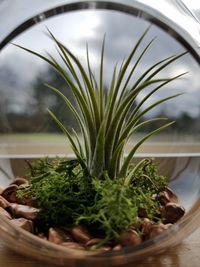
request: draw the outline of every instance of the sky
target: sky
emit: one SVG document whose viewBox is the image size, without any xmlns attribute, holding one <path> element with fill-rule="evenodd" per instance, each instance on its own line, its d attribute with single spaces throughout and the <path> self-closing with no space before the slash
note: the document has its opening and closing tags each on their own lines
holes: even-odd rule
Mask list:
<svg viewBox="0 0 200 267">
<path fill-rule="evenodd" d="M 16 37 L 12 42 L 42 53 L 48 52 L 57 57 L 57 53 L 53 43 L 46 34 L 46 26 L 50 29 L 60 41 L 73 51 L 82 62 L 85 62 L 85 52 L 86 42 L 89 46 L 90 56 L 90 62 L 95 73 L 98 72 L 100 57 L 100 52 L 103 36 L 106 35 L 105 58 L 105 65 L 104 76 L 106 85 L 110 83 L 113 68 L 116 62 L 121 62 L 128 54 L 140 36 L 149 25 L 147 21 L 128 15 L 112 11 L 79 11 L 55 16 L 33 27 Z M 12 104 L 13 109 L 17 112 L 23 112 L 23 103 L 31 105 L 34 101 L 31 89 L 31 84 L 35 79 L 47 66 L 43 61 L 11 45 L 7 45 L 0 54 L 0 70 L 8 70 L 0 73 L 0 93 L 4 91 L 4 98 L 7 98 Z M 149 115 L 155 115 L 163 109 L 169 116 L 174 117 L 180 116 L 184 112 L 195 118 L 200 117 L 200 83 L 199 66 L 189 54 L 162 72 L 162 77 L 172 77 L 186 71 L 189 73 L 179 80 L 162 89 L 147 102 L 148 105 L 163 97 L 180 92 L 185 94 L 176 99 L 164 104 L 155 110 Z M 152 26 L 144 41 L 143 48 L 152 38 L 157 37 L 146 54 L 136 72 L 136 77 L 144 72 L 147 67 L 156 62 L 169 56 L 181 53 L 185 50 L 177 41 L 162 30 L 156 26 Z M 143 92 L 139 95 L 138 100 L 142 99 L 146 94 L 148 90 Z"/>
</svg>

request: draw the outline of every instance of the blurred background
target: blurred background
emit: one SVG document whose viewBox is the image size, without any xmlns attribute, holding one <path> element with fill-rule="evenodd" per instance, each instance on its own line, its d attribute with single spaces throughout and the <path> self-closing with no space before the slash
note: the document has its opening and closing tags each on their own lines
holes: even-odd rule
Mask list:
<svg viewBox="0 0 200 267">
<path fill-rule="evenodd" d="M 173 31 L 163 29 L 135 11 L 135 13 L 101 9 L 84 9 L 65 12 L 64 5 L 67 1 L 57 1 L 49 1 L 49 6 L 38 5 L 39 1 L 28 1 L 18 1 L 0 0 L 1 23 L 0 32 L 2 39 L 0 55 L 0 154 L 25 154 L 29 153 L 36 154 L 65 154 L 70 152 L 66 141 L 58 127 L 47 113 L 47 107 L 52 110 L 70 131 L 74 127 L 78 132 L 78 127 L 74 118 L 61 99 L 47 88 L 43 83 L 48 83 L 60 89 L 70 100 L 76 106 L 71 90 L 55 70 L 38 58 L 14 46 L 11 42 L 44 54 L 48 52 L 60 62 L 59 56 L 53 43 L 47 35 L 47 28 L 79 58 L 84 65 L 86 61 L 86 43 L 89 47 L 90 61 L 93 71 L 97 77 L 100 63 L 100 51 L 104 34 L 106 35 L 104 76 L 105 80 L 104 87 L 106 91 L 110 83 L 113 70 L 116 63 L 120 64 L 128 55 L 139 38 L 146 28 L 151 25 L 140 52 L 151 39 L 156 38 L 145 55 L 130 82 L 129 87 L 150 66 L 167 57 L 180 54 L 188 49 Z M 180 96 L 160 105 L 151 111 L 144 119 L 151 117 L 165 117 L 176 121 L 174 125 L 148 141 L 139 152 L 149 153 L 156 152 L 162 153 L 183 152 L 195 153 L 200 151 L 200 86 L 199 63 L 194 54 L 190 52 L 160 73 L 158 77 L 173 77 L 181 73 L 188 72 L 184 76 L 164 87 L 151 97 L 142 108 L 143 109 L 160 99 L 178 93 L 184 93 Z M 153 128 L 148 126 L 133 136 L 129 145 L 143 135 L 159 125 L 155 123 Z M 12 14 L 17 14 L 12 19 L 16 21 L 15 28 L 6 35 L 6 26 Z M 133 106 L 146 96 L 152 87 L 141 92 Z M 46 12 L 51 9 L 51 13 Z"/>
</svg>

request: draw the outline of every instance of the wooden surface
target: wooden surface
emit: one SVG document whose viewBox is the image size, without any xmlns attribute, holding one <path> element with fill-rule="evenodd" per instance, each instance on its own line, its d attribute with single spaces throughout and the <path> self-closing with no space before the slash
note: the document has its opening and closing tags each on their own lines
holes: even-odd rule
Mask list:
<svg viewBox="0 0 200 267">
<path fill-rule="evenodd" d="M 157 255 L 153 257 L 143 260 L 143 262 L 135 264 L 130 264 L 122 267 L 191 267 L 200 267 L 200 229 L 199 229 L 186 239 L 178 246 L 169 250 L 161 255 Z M 45 264 L 17 254 L 6 248 L 0 243 L 0 267 L 48 267 L 52 267 L 56 265 Z"/>
</svg>

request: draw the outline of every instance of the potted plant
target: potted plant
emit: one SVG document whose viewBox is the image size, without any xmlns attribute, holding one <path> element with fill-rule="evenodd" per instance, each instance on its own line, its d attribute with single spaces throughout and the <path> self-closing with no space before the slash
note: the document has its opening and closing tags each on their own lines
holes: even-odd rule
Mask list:
<svg viewBox="0 0 200 267">
<path fill-rule="evenodd" d="M 153 39 L 140 50 L 149 29 L 142 34 L 127 58 L 122 62 L 120 67 L 114 65 L 109 90 L 104 89 L 104 60 L 105 38 L 103 40 L 101 51 L 98 81 L 91 69 L 88 47 L 86 51 L 87 59 L 86 68 L 82 65 L 78 58 L 49 31 L 49 35 L 57 47 L 60 56 L 65 66 L 59 63 L 52 55 L 44 56 L 21 46 L 17 46 L 35 55 L 50 64 L 64 79 L 71 89 L 77 102 L 77 107 L 73 106 L 67 97 L 52 85 L 46 84 L 52 91 L 60 96 L 74 115 L 79 125 L 83 141 L 81 142 L 78 133 L 74 130 L 70 133 L 52 111 L 48 110 L 49 114 L 65 134 L 75 155 L 74 159 L 57 158 L 52 160 L 45 158 L 29 164 L 29 174 L 26 179 L 18 178 L 1 193 L 1 200 L 6 216 L 14 223 L 42 238 L 66 247 L 97 252 L 114 251 L 120 251 L 124 248 L 136 246 L 142 242 L 155 236 L 167 229 L 184 215 L 184 208 L 179 204 L 175 195 L 168 187 L 167 178 L 158 174 L 157 167 L 153 159 L 147 158 L 143 159 L 138 162 L 133 162 L 134 156 L 137 150 L 148 138 L 170 126 L 175 122 L 165 122 L 168 118 L 155 118 L 143 120 L 143 116 L 159 105 L 180 95 L 178 94 L 166 97 L 145 108 L 142 107 L 150 97 L 167 84 L 184 75 L 184 73 L 168 78 L 161 78 L 157 76 L 161 71 L 184 55 L 184 53 L 162 59 L 147 69 L 133 82 L 132 78 L 137 67 L 152 43 Z M 130 150 L 126 156 L 123 151 L 129 139 L 134 133 L 147 125 L 162 121 L 164 124 L 143 136 Z M 136 103 L 136 98 L 141 91 L 150 86 L 153 88 L 141 101 Z M 139 55 L 135 58 L 139 50 Z"/>
</svg>

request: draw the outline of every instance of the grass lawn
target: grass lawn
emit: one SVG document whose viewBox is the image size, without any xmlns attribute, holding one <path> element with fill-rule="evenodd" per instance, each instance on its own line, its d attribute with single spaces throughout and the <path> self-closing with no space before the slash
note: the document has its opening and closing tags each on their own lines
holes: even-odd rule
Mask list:
<svg viewBox="0 0 200 267">
<path fill-rule="evenodd" d="M 10 154 L 14 155 L 19 154 L 41 154 L 45 155 L 52 154 L 71 154 L 72 152 L 68 144 L 65 136 L 61 134 L 39 133 L 33 133 L 29 134 L 0 134 L 0 155 Z M 188 136 L 172 135 L 160 134 L 150 139 L 146 142 L 143 145 L 138 151 L 138 153 L 200 153 L 200 141 L 194 136 Z M 131 148 L 135 141 L 136 141 L 143 136 L 140 134 L 136 134 L 130 141 L 127 146 L 127 150 Z"/>
</svg>

